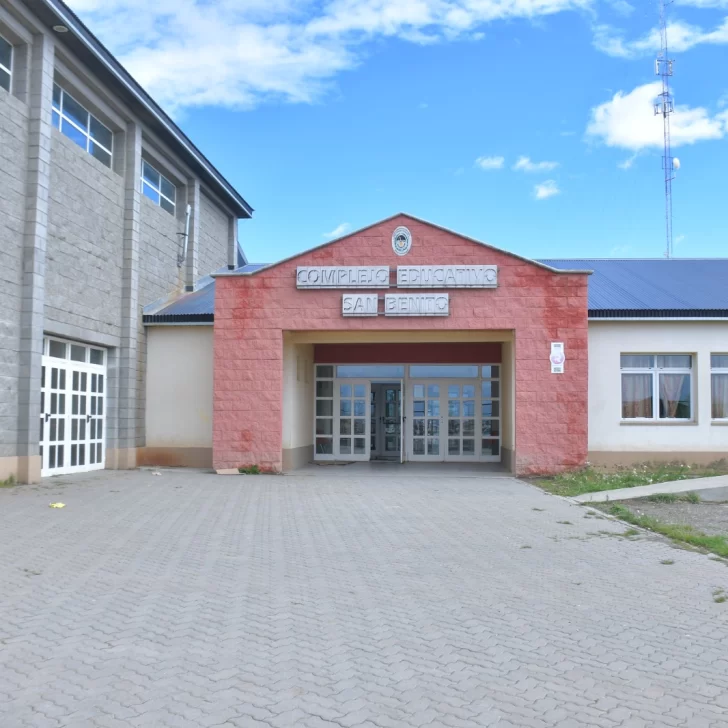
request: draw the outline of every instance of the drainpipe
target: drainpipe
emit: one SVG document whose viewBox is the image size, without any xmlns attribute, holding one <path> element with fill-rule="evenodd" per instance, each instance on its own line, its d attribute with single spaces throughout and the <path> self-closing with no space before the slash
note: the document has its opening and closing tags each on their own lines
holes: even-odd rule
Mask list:
<svg viewBox="0 0 728 728">
<path fill-rule="evenodd" d="M 181 255 L 178 255 L 178 262 L 177 260 L 178 267 L 182 267 L 187 258 L 189 234 L 191 211 L 191 206 L 189 203 L 186 208 L 185 229 L 184 233 L 179 233 L 178 235 L 182 236 L 184 241 Z"/>
</svg>

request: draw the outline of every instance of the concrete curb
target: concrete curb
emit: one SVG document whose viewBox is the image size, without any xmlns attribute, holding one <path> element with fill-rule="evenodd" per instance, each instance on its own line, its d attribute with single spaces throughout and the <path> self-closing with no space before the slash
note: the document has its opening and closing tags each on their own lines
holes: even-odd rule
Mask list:
<svg viewBox="0 0 728 728">
<path fill-rule="evenodd" d="M 625 500 L 646 497 L 654 494 L 696 492 L 718 488 L 728 488 L 728 475 L 689 479 L 678 481 L 673 481 L 642 486 L 589 493 L 573 497 L 574 502 L 581 504 Z"/>
</svg>

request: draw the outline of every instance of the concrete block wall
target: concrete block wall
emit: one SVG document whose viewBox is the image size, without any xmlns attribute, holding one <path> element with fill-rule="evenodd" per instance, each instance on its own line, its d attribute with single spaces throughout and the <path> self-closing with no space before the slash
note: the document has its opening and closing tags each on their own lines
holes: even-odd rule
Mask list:
<svg viewBox="0 0 728 728">
<path fill-rule="evenodd" d="M 558 273 L 405 216 L 398 216 L 252 276 L 220 276 L 216 282 L 213 459 L 216 468 L 256 465 L 272 470 L 282 469 L 284 366 L 284 333 L 291 331 L 392 331 L 505 330 L 514 332 L 515 370 L 515 470 L 518 474 L 553 473 L 584 464 L 587 454 L 587 274 Z M 295 276 L 298 265 L 377 265 L 495 264 L 499 266 L 499 288 L 449 290 L 451 312 L 449 317 L 367 318 L 343 318 L 341 314 L 341 290 L 297 290 Z M 407 225 L 413 236 L 412 250 L 404 259 L 395 255 L 391 245 L 391 234 L 398 225 Z M 549 358 L 551 341 L 565 342 L 567 361 L 564 375 L 551 374 Z"/>
<path fill-rule="evenodd" d="M 200 201 L 201 214 L 200 219 L 200 244 L 198 254 L 198 271 L 200 276 L 205 276 L 227 264 L 228 235 L 229 231 L 229 216 L 214 202 L 206 194 L 200 194 Z"/>
<path fill-rule="evenodd" d="M 4 479 L 14 471 L 17 442 L 19 349 L 21 316 L 23 241 L 25 220 L 25 198 L 27 171 L 28 106 L 0 88 L 0 173 L 2 177 L 2 193 L 0 197 L 0 480 Z"/>
</svg>

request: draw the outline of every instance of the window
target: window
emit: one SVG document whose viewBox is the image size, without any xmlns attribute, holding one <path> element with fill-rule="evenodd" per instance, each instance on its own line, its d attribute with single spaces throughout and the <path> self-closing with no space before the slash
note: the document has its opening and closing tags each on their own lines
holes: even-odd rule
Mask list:
<svg viewBox="0 0 728 728">
<path fill-rule="evenodd" d="M 622 354 L 621 359 L 622 399 L 622 419 L 687 420 L 692 419 L 692 356 L 683 354 Z"/>
<path fill-rule="evenodd" d="M 11 84 L 13 47 L 6 39 L 0 36 L 0 87 L 4 88 L 5 90 L 10 91 Z"/>
<path fill-rule="evenodd" d="M 728 354 L 711 354 L 711 417 L 714 419 L 728 419 Z"/>
<path fill-rule="evenodd" d="M 173 184 L 146 161 L 142 161 L 142 169 L 141 190 L 144 195 L 174 216 L 176 207 L 176 188 Z"/>
<path fill-rule="evenodd" d="M 111 168 L 113 136 L 112 132 L 64 90 L 54 83 L 52 121 L 53 125 L 69 138 L 105 165 Z"/>
</svg>

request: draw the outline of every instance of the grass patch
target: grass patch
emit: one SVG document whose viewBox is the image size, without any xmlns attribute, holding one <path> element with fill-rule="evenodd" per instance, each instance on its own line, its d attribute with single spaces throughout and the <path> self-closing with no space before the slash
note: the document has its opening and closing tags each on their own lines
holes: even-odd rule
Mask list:
<svg viewBox="0 0 728 728">
<path fill-rule="evenodd" d="M 706 466 L 693 466 L 683 463 L 645 463 L 637 466 L 621 468 L 613 472 L 600 471 L 592 467 L 587 467 L 577 471 L 557 475 L 552 477 L 536 479 L 534 482 L 548 492 L 563 496 L 574 496 L 588 493 L 675 481 L 728 474 L 728 461 L 721 460 Z"/>
<path fill-rule="evenodd" d="M 625 506 L 618 504 L 614 504 L 607 510 L 610 514 L 622 520 L 634 525 L 645 528 L 665 536 L 674 541 L 704 549 L 719 556 L 728 557 L 728 537 L 721 535 L 708 535 L 688 525 L 670 524 L 664 523 L 651 516 L 635 514 Z"/>
<path fill-rule="evenodd" d="M 258 465 L 253 465 L 251 466 L 238 468 L 239 474 L 256 475 L 261 474 L 261 471 Z"/>
<path fill-rule="evenodd" d="M 14 487 L 17 483 L 16 479 L 15 479 L 14 475 L 10 475 L 6 480 L 0 480 L 0 488 L 7 488 Z"/>
<path fill-rule="evenodd" d="M 571 521 L 565 520 L 560 520 L 562 521 L 557 521 L 558 524 L 567 525 L 573 525 Z"/>
<path fill-rule="evenodd" d="M 519 547 L 521 548 L 519 549 L 530 549 L 533 547 L 529 545 L 523 545 Z"/>
<path fill-rule="evenodd" d="M 660 561 L 660 564 L 665 565 L 672 565 L 676 562 L 674 560 L 670 559 L 665 559 Z"/>
<path fill-rule="evenodd" d="M 678 502 L 685 502 L 694 504 L 702 502 L 698 493 L 692 492 L 687 493 L 660 493 L 651 495 L 644 498 L 645 501 L 670 504 Z"/>
</svg>

